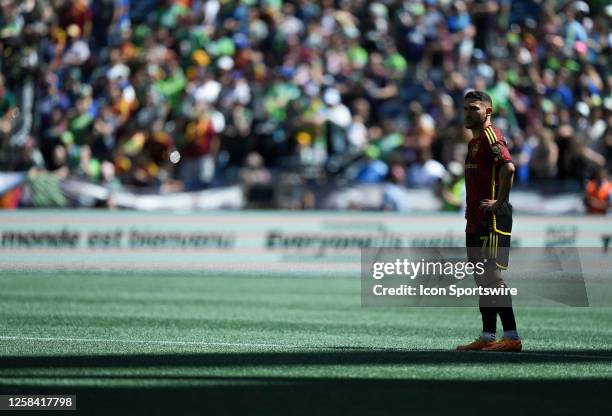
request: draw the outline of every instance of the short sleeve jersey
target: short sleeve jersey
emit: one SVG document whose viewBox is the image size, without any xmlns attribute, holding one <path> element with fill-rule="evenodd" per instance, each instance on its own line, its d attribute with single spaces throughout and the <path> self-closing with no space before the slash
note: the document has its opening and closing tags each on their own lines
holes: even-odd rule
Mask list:
<svg viewBox="0 0 612 416">
<path fill-rule="evenodd" d="M 496 199 L 499 181 L 499 169 L 501 165 L 512 161 L 504 136 L 499 129 L 487 126 L 480 136 L 472 139 L 468 145 L 468 152 L 465 165 L 466 199 L 466 218 L 467 222 L 466 233 L 475 233 L 477 229 L 485 227 L 492 228 L 492 213 L 480 210 L 480 204 L 483 199 Z"/>
</svg>

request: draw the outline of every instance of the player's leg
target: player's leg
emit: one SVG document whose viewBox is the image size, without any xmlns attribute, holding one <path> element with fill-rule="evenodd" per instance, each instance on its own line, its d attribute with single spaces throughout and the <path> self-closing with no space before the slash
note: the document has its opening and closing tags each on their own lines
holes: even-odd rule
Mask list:
<svg viewBox="0 0 612 416">
<path fill-rule="evenodd" d="M 456 350 L 465 351 L 476 351 L 488 347 L 493 346 L 495 341 L 496 331 L 497 313 L 495 308 L 486 305 L 487 301 L 481 297 L 479 299 L 479 307 L 482 323 L 482 334 L 472 342 L 467 344 L 458 346 Z M 483 261 L 483 256 L 488 249 L 488 245 L 490 244 L 489 237 L 486 233 L 466 233 L 466 248 L 468 261 L 475 263 Z M 480 276 L 474 275 L 478 287 L 484 283 Z"/>
<path fill-rule="evenodd" d="M 507 269 L 509 262 L 509 258 L 510 236 L 502 233 L 495 233 L 496 236 L 494 240 L 495 250 L 495 261 L 496 265 L 495 278 L 499 285 L 503 287 L 508 287 L 501 276 L 503 270 Z M 518 338 L 518 334 L 516 332 L 516 322 L 513 309 L 511 294 L 506 294 L 501 297 L 499 304 L 498 311 L 504 331 L 504 337 L 509 338 Z"/>
<path fill-rule="evenodd" d="M 495 270 L 492 274 L 492 283 L 498 287 L 508 287 L 501 276 L 502 270 L 508 269 L 509 261 L 510 241 L 511 239 L 510 232 L 512 224 L 511 207 L 507 206 L 497 217 L 497 221 L 498 231 L 493 232 L 491 253 L 493 256 L 495 266 Z M 522 343 L 517 331 L 516 321 L 512 304 L 512 299 L 510 294 L 503 294 L 495 300 L 498 304 L 496 311 L 499 315 L 503 326 L 504 336 L 493 345 L 482 349 L 488 351 L 521 351 L 522 347 Z"/>
<path fill-rule="evenodd" d="M 504 330 L 504 336 L 499 340 L 495 341 L 492 345 L 484 347 L 482 351 L 521 351 L 522 347 L 521 341 L 516 330 L 516 324 L 512 304 L 512 299 L 510 294 L 503 293 L 498 295 L 481 296 L 480 300 L 486 310 L 493 311 L 496 320 L 498 314 L 500 316 Z M 495 266 L 495 259 L 487 263 L 494 266 L 485 268 L 486 281 L 482 282 L 482 287 L 495 288 L 506 288 L 507 286 L 501 276 L 501 270 Z"/>
</svg>

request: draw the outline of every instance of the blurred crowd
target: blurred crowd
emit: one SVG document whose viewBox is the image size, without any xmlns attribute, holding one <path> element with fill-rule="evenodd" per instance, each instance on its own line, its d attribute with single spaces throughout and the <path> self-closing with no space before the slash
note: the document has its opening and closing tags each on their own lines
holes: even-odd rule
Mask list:
<svg viewBox="0 0 612 416">
<path fill-rule="evenodd" d="M 517 167 L 516 183 L 534 186 L 560 182 L 586 187 L 588 180 L 607 175 L 612 167 L 612 32 L 612 6 L 606 1 L 505 0 L 321 0 L 0 0 L 0 170 L 49 172 L 60 178 L 71 176 L 110 186 L 126 186 L 160 193 L 240 183 L 247 188 L 279 183 L 308 187 L 328 184 L 383 183 L 401 187 L 436 187 L 446 206 L 456 206 L 468 132 L 462 126 L 462 98 L 468 88 L 484 89 L 494 98 L 494 124 L 505 132 Z M 314 206 L 312 193 L 295 193 L 297 206 Z"/>
</svg>

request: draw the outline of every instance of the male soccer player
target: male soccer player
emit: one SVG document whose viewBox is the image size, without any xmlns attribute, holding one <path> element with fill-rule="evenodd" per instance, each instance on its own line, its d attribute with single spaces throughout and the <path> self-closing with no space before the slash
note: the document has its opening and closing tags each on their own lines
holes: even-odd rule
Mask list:
<svg viewBox="0 0 612 416">
<path fill-rule="evenodd" d="M 480 276 L 475 276 L 477 285 L 486 288 L 505 288 L 506 286 L 501 276 L 501 269 L 506 269 L 508 265 L 512 220 L 512 208 L 508 200 L 515 168 L 502 133 L 491 125 L 492 101 L 489 95 L 480 91 L 469 91 L 464 98 L 464 126 L 472 131 L 473 138 L 469 142 L 465 166 L 466 198 L 466 245 L 469 262 L 485 261 L 485 273 Z M 516 324 L 510 294 L 495 296 L 480 296 L 479 303 L 483 327 L 481 336 L 471 343 L 456 347 L 462 351 L 521 351 L 522 345 L 516 329 Z M 504 336 L 496 342 L 496 326 L 498 313 L 503 326 Z"/>
</svg>

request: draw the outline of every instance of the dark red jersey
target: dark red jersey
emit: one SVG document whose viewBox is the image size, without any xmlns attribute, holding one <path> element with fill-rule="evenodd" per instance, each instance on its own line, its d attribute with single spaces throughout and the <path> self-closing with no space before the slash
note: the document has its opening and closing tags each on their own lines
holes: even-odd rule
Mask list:
<svg viewBox="0 0 612 416">
<path fill-rule="evenodd" d="M 486 227 L 492 230 L 493 226 L 493 220 L 491 212 L 486 212 L 480 209 L 482 199 L 496 199 L 499 181 L 499 167 L 503 164 L 512 161 L 505 139 L 499 129 L 488 126 L 480 136 L 471 140 L 468 145 L 468 152 L 465 164 L 466 202 L 466 216 L 467 222 L 466 233 L 474 233 L 479 228 Z"/>
</svg>

